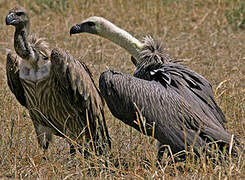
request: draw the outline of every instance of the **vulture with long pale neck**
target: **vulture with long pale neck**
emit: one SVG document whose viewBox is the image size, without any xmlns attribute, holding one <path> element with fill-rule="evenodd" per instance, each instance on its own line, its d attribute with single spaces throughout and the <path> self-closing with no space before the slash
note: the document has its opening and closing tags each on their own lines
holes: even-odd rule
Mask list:
<svg viewBox="0 0 245 180">
<path fill-rule="evenodd" d="M 104 18 L 93 16 L 71 27 L 70 34 L 89 33 L 103 37 L 113 42 L 128 51 L 132 56 L 131 60 L 137 68 L 133 77 L 116 71 L 109 70 L 101 74 L 100 79 L 100 90 L 107 103 L 109 108 L 113 115 L 125 123 L 138 130 L 142 131 L 141 125 L 145 127 L 144 133 L 148 135 L 153 135 L 159 142 L 158 158 L 160 159 L 163 153 L 164 145 L 169 145 L 173 153 L 192 148 L 198 155 L 201 149 L 205 148 L 209 149 L 208 143 L 215 141 L 220 148 L 228 146 L 233 136 L 225 130 L 224 123 L 226 120 L 222 111 L 215 101 L 211 85 L 204 77 L 173 59 L 164 49 L 161 42 L 155 40 L 149 36 L 145 37 L 143 43 L 138 40 L 130 34 Z M 143 116 L 142 124 L 138 124 L 136 113 L 138 112 Z"/>
</svg>

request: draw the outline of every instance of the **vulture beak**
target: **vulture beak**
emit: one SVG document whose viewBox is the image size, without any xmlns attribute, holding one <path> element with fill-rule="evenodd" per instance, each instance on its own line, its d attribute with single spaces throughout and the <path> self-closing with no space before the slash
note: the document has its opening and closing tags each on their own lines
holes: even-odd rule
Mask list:
<svg viewBox="0 0 245 180">
<path fill-rule="evenodd" d="M 15 20 L 14 19 L 14 13 L 11 13 L 7 15 L 6 18 L 6 25 L 12 25 L 13 24 Z"/>
<path fill-rule="evenodd" d="M 70 35 L 75 34 L 81 33 L 85 32 L 93 34 L 97 34 L 96 28 L 95 27 L 95 23 L 87 21 L 83 22 L 79 24 L 77 24 L 71 27 L 70 31 Z"/>
<path fill-rule="evenodd" d="M 77 24 L 73 26 L 70 28 L 70 37 L 72 34 L 76 34 L 81 32 L 80 29 L 81 29 L 79 25 L 80 24 Z"/>
</svg>

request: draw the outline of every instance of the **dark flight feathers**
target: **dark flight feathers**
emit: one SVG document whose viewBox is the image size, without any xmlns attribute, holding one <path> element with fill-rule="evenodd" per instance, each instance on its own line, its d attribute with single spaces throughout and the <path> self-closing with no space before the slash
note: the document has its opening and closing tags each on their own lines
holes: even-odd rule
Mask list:
<svg viewBox="0 0 245 180">
<path fill-rule="evenodd" d="M 153 80 L 152 82 L 127 75 L 114 71 L 105 71 L 100 78 L 100 89 L 102 94 L 105 98 L 109 108 L 114 116 L 120 119 L 127 124 L 133 127 L 139 131 L 140 129 L 136 121 L 136 114 L 137 110 L 134 106 L 135 103 L 146 120 L 147 124 L 147 135 L 152 135 L 152 126 L 155 126 L 155 138 L 163 144 L 168 144 L 174 153 L 183 150 L 185 140 L 189 146 L 193 145 L 194 137 L 196 137 L 195 148 L 197 152 L 200 147 L 203 147 L 210 136 L 214 140 L 221 140 L 228 144 L 231 137 L 222 126 L 216 124 L 214 120 L 210 121 L 209 117 L 206 116 L 204 112 L 200 112 L 198 107 L 193 107 L 193 105 L 175 90 L 175 87 L 169 86 L 164 87 L 160 82 Z"/>
<path fill-rule="evenodd" d="M 222 125 L 224 128 L 224 124 L 226 121 L 225 117 L 222 111 L 216 103 L 213 96 L 212 88 L 209 82 L 205 78 L 193 71 L 180 64 L 170 62 L 165 64 L 160 68 L 150 71 L 151 79 L 159 82 L 165 87 L 170 86 L 175 89 L 178 93 L 191 103 L 192 103 L 192 107 L 197 106 L 205 112 L 206 112 L 206 115 L 210 116 L 209 118 L 213 119 L 214 123 L 217 120 L 216 125 Z"/>
<path fill-rule="evenodd" d="M 21 105 L 27 107 L 26 101 L 24 93 L 24 89 L 21 83 L 19 76 L 19 65 L 18 58 L 19 58 L 17 55 L 10 52 L 7 56 L 6 67 L 7 82 L 9 87 L 11 91 L 15 96 L 17 100 L 18 100 Z"/>
</svg>

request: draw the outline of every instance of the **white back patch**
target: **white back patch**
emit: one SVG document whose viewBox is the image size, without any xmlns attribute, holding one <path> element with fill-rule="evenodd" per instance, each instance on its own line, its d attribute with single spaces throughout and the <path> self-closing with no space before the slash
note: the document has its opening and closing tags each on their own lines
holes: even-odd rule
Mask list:
<svg viewBox="0 0 245 180">
<path fill-rule="evenodd" d="M 49 76 L 51 66 L 51 62 L 50 61 L 46 61 L 48 62 L 38 64 L 38 66 L 37 70 L 33 68 L 31 64 L 27 61 L 22 59 L 20 61 L 20 72 L 19 76 L 21 79 L 28 80 L 34 82 L 38 82 L 38 81 L 43 79 L 48 76 Z"/>
</svg>

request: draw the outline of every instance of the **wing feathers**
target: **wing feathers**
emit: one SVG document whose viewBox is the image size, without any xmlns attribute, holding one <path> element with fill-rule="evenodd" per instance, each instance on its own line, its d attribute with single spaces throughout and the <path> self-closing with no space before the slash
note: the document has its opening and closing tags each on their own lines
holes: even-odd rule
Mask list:
<svg viewBox="0 0 245 180">
<path fill-rule="evenodd" d="M 214 99 L 212 88 L 210 84 L 205 78 L 193 71 L 188 69 L 184 66 L 179 64 L 173 63 L 166 63 L 168 64 L 164 64 L 161 68 L 154 70 L 154 71 L 159 73 L 152 74 L 151 77 L 153 80 L 158 81 L 164 86 L 169 85 L 169 81 L 170 82 L 172 87 L 176 87 L 178 92 L 187 99 L 192 100 L 193 106 L 199 106 L 201 110 L 202 108 L 211 115 L 215 117 L 216 124 L 219 124 L 223 126 L 226 121 L 225 117 L 222 111 L 216 103 Z M 166 77 L 170 77 L 171 81 L 167 80 Z M 193 96 L 189 97 L 187 96 L 191 94 L 192 92 Z"/>
<path fill-rule="evenodd" d="M 56 48 L 52 50 L 51 55 L 51 70 L 52 72 L 60 82 L 62 86 L 72 89 L 73 96 L 76 96 L 79 101 L 84 101 L 88 107 L 91 102 L 94 113 L 96 113 L 96 112 L 100 114 L 101 108 L 103 108 L 103 101 L 98 90 L 95 85 L 91 76 L 91 74 L 85 64 L 84 64 L 80 62 L 74 58 L 67 52 L 57 48 Z"/>
<path fill-rule="evenodd" d="M 21 83 L 19 76 L 19 66 L 18 57 L 17 55 L 10 52 L 7 56 L 6 68 L 7 80 L 8 85 L 11 91 L 15 96 L 17 100 L 18 100 L 20 104 L 26 107 L 27 107 L 26 101 L 24 93 L 24 89 Z"/>
<path fill-rule="evenodd" d="M 189 103 L 189 99 L 186 99 L 175 91 L 174 87 L 170 86 L 165 88 L 159 82 L 153 81 L 149 81 L 130 76 L 112 71 L 107 71 L 102 73 L 100 79 L 100 89 L 107 103 L 107 104 L 113 115 L 122 120 L 122 121 L 138 130 L 140 129 L 134 122 L 137 110 L 134 108 L 134 102 L 145 118 L 148 125 L 148 134 L 151 130 L 154 121 L 156 129 L 155 138 L 163 144 L 168 144 L 178 151 L 185 148 L 183 145 L 184 143 L 184 131 L 186 134 L 188 145 L 192 145 L 194 135 L 197 135 L 197 144 L 196 148 L 206 143 L 206 138 L 199 135 L 201 133 L 211 137 L 215 140 L 221 140 L 228 143 L 231 136 L 227 133 L 223 127 L 214 123 L 214 119 L 205 115 L 205 111 L 200 113 L 198 106 L 194 107 Z"/>
</svg>

